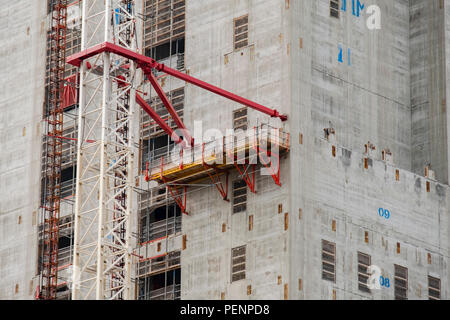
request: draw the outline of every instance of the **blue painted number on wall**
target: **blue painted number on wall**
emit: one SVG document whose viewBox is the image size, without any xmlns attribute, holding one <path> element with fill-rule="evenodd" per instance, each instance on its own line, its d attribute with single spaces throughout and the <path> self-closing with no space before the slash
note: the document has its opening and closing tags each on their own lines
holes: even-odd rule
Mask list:
<svg viewBox="0 0 450 320">
<path fill-rule="evenodd" d="M 381 217 L 385 217 L 383 218 L 388 219 L 390 218 L 390 214 L 389 210 L 381 208 L 379 208 L 378 213 L 379 211 L 379 216 Z"/>
<path fill-rule="evenodd" d="M 381 275 L 379 280 L 380 286 L 385 286 L 383 287 L 389 288 L 390 286 L 390 282 L 389 278 L 385 277 L 387 278 L 385 278 L 382 276 Z"/>
</svg>

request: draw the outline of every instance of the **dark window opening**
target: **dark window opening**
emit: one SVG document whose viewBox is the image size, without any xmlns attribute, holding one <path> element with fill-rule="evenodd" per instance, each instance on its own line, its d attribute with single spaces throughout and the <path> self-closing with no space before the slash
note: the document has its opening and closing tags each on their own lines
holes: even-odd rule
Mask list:
<svg viewBox="0 0 450 320">
<path fill-rule="evenodd" d="M 161 156 L 167 156 L 174 146 L 175 142 L 166 134 L 162 135 L 148 139 L 144 139 L 143 142 L 142 164 L 142 168 L 146 168 L 147 162 L 154 163 L 152 162 L 160 163 Z"/>
<path fill-rule="evenodd" d="M 428 290 L 429 300 L 440 300 L 441 298 L 441 280 L 437 278 L 430 276 L 428 276 Z"/>
<path fill-rule="evenodd" d="M 42 177 L 41 180 L 41 188 L 40 192 L 41 198 L 41 206 L 44 206 L 45 204 L 45 192 L 46 194 L 45 189 L 46 185 L 45 184 L 45 177 Z"/>
<path fill-rule="evenodd" d="M 371 256 L 360 252 L 358 252 L 358 288 L 359 290 L 364 292 L 369 293 L 371 292 L 367 284 L 369 278 L 368 269 L 368 268 L 371 264 Z"/>
<path fill-rule="evenodd" d="M 235 131 L 240 129 L 241 130 L 246 131 L 247 129 L 248 124 L 247 111 L 247 107 L 246 107 L 233 111 L 233 128 Z"/>
<path fill-rule="evenodd" d="M 231 282 L 239 281 L 240 280 L 245 279 L 246 275 L 246 247 L 244 244 L 244 246 L 233 248 L 231 254 L 232 259 L 231 264 Z"/>
<path fill-rule="evenodd" d="M 322 279 L 329 281 L 336 282 L 336 244 L 322 239 Z"/>
<path fill-rule="evenodd" d="M 70 167 L 62 170 L 61 173 L 61 180 L 62 182 L 66 181 L 71 180 L 74 178 L 73 172 L 76 171 L 76 165 L 74 169 L 74 167 Z"/>
<path fill-rule="evenodd" d="M 57 300 L 70 300 L 71 292 L 68 286 L 68 285 L 65 284 L 63 285 L 58 286 L 56 292 L 57 292 L 56 297 Z"/>
<path fill-rule="evenodd" d="M 62 168 L 73 167 L 77 160 L 77 142 L 78 134 L 77 125 L 70 126 L 64 127 L 63 134 L 64 139 L 62 139 L 62 149 L 61 164 Z M 77 174 L 74 172 L 74 176 Z"/>
<path fill-rule="evenodd" d="M 339 18 L 339 11 L 340 1 L 338 0 L 330 0 L 330 16 L 335 18 Z"/>
<path fill-rule="evenodd" d="M 66 248 L 67 248 L 73 245 L 73 238 L 68 236 L 61 236 L 63 237 L 59 237 L 58 244 L 58 249 L 60 250 Z"/>
<path fill-rule="evenodd" d="M 139 300 L 179 300 L 181 296 L 181 268 L 176 269 L 139 279 Z"/>
<path fill-rule="evenodd" d="M 408 269 L 404 267 L 397 265 L 395 265 L 395 289 L 394 287 L 395 300 L 407 300 L 408 298 Z"/>
<path fill-rule="evenodd" d="M 180 54 L 184 54 L 185 50 L 185 40 L 183 37 L 182 39 L 178 39 L 171 42 L 168 42 L 155 47 L 151 47 L 146 49 L 145 51 L 145 55 L 154 59 L 158 61 L 161 60 L 165 59 L 173 55 Z"/>
<path fill-rule="evenodd" d="M 141 233 L 140 242 L 142 243 L 160 238 L 174 234 L 181 231 L 181 225 L 182 221 L 181 216 L 181 210 L 177 204 L 174 203 L 166 206 L 157 207 L 155 210 L 144 209 L 141 215 Z"/>
<path fill-rule="evenodd" d="M 240 180 L 234 181 L 233 184 L 233 214 L 246 211 L 247 199 L 247 185 L 245 181 L 246 180 L 241 179 Z"/>
<path fill-rule="evenodd" d="M 242 48 L 248 46 L 248 36 L 249 22 L 248 15 L 246 15 L 239 18 L 234 19 L 234 36 L 233 40 L 234 44 L 234 49 L 237 50 Z"/>
<path fill-rule="evenodd" d="M 71 105 L 64 108 L 64 112 L 69 112 L 75 110 L 78 106 L 78 101 L 75 102 L 77 103 L 71 104 Z M 76 89 L 77 91 L 78 93 L 78 88 Z M 77 95 L 78 97 L 78 94 Z"/>
<path fill-rule="evenodd" d="M 61 198 L 65 198 L 71 196 L 75 194 L 76 169 L 76 164 L 75 166 L 69 167 L 65 169 L 61 170 L 61 175 L 60 194 Z M 42 172 L 41 185 L 41 205 L 45 205 L 46 201 L 47 193 L 47 187 L 46 183 L 47 183 L 45 176 L 45 172 Z"/>
<path fill-rule="evenodd" d="M 69 289 L 67 285 L 63 285 L 59 287 L 58 286 L 57 291 L 58 293 L 68 291 Z"/>
<path fill-rule="evenodd" d="M 63 198 L 71 196 L 75 194 L 76 169 L 77 165 L 70 167 L 61 170 L 61 198 Z"/>
</svg>

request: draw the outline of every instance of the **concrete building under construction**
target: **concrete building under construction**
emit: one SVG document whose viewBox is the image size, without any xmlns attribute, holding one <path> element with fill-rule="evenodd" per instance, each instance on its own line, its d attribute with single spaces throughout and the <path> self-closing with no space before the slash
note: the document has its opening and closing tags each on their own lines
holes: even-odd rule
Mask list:
<svg viewBox="0 0 450 320">
<path fill-rule="evenodd" d="M 0 1 L 0 150 L 0 299 L 135 299 L 139 300 L 222 299 L 256 300 L 349 299 L 448 299 L 450 286 L 449 100 L 450 90 L 450 2 L 443 0 L 36 0 Z"/>
</svg>

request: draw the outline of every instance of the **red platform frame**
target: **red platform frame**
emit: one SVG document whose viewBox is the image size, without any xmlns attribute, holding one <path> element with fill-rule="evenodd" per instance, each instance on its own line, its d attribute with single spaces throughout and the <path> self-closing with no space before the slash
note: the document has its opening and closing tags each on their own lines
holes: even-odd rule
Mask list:
<svg viewBox="0 0 450 320">
<path fill-rule="evenodd" d="M 184 124 L 161 87 L 153 73 L 153 69 L 175 77 L 199 87 L 275 118 L 279 118 L 282 121 L 286 121 L 288 117 L 276 110 L 267 107 L 210 84 L 159 63 L 153 59 L 111 43 L 105 42 L 75 54 L 67 58 L 67 63 L 79 67 L 83 61 L 104 52 L 108 52 L 116 54 L 136 62 L 138 68 L 141 68 L 179 129 L 183 129 L 183 137 L 178 136 L 174 131 L 148 104 L 138 92 L 136 95 L 136 101 L 151 118 L 178 144 L 189 144 L 194 147 L 194 140 L 190 135 Z M 215 173 L 208 175 L 224 200 L 228 201 L 228 174 L 226 171 L 225 186 L 220 179 L 220 174 L 224 173 L 216 168 L 208 165 L 203 160 L 204 169 L 214 169 Z M 163 181 L 167 186 L 172 196 L 181 209 L 184 214 L 187 214 L 186 209 L 186 186 L 181 193 L 175 186 L 171 186 L 169 181 L 163 176 L 163 165 L 161 162 L 161 177 Z M 255 169 L 256 165 L 252 164 L 252 170 L 251 177 L 243 164 L 242 169 L 238 163 L 234 161 L 235 166 L 244 180 L 252 192 L 255 193 Z M 279 162 L 277 169 L 272 176 L 276 184 L 280 186 L 279 177 Z M 148 180 L 148 169 L 147 167 L 146 180 Z M 92 66 L 87 62 L 89 70 Z M 257 152 L 261 153 L 258 147 Z M 268 167 L 267 163 L 263 164 Z"/>
</svg>

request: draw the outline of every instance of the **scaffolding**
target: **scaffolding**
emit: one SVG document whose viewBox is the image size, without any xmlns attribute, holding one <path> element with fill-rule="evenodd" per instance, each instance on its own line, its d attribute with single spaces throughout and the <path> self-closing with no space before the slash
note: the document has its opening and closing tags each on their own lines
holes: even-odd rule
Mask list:
<svg viewBox="0 0 450 320">
<path fill-rule="evenodd" d="M 43 165 L 43 193 L 41 210 L 42 216 L 41 250 L 42 254 L 40 262 L 41 278 L 38 298 L 47 300 L 56 299 L 58 282 L 58 252 L 61 187 L 62 142 L 60 138 L 63 133 L 63 89 L 65 66 L 65 53 L 67 25 L 67 0 L 52 0 L 50 4 L 50 29 L 48 37 L 48 44 L 49 56 L 48 67 L 46 106 L 45 110 L 46 122 L 45 153 Z"/>
<path fill-rule="evenodd" d="M 61 138 L 63 147 L 62 152 L 61 199 L 61 206 L 59 232 L 58 255 L 58 280 L 57 299 L 70 299 L 71 296 L 70 289 L 73 254 L 74 211 L 76 178 L 77 134 L 78 134 L 76 111 L 77 99 L 72 102 L 67 100 L 65 94 L 64 101 L 64 130 Z M 69 88 L 76 91 L 75 83 L 66 82 L 65 91 Z"/>
<path fill-rule="evenodd" d="M 139 243 L 135 253 L 139 258 L 136 264 L 137 299 L 142 300 L 163 300 L 179 299 L 181 290 L 180 282 L 181 269 L 180 252 L 169 249 L 169 240 L 181 234 L 182 222 L 181 211 L 170 195 L 168 188 L 164 187 L 154 189 L 147 183 L 147 190 L 141 190 L 138 209 L 139 215 Z M 177 70 L 184 70 L 184 32 L 185 0 L 144 0 L 144 25 L 143 42 L 145 55 L 155 58 L 159 63 L 167 63 L 171 68 L 174 64 Z M 140 158 L 140 173 L 145 174 L 147 160 L 155 156 L 155 152 L 162 145 L 173 146 L 171 139 L 158 123 L 151 118 L 148 113 L 141 109 Z M 152 89 L 146 99 L 147 104 L 162 118 L 173 131 L 177 128 L 177 124 L 159 96 L 152 96 Z M 170 76 L 166 94 L 180 120 L 183 121 L 184 111 L 184 86 L 173 89 L 171 76 Z M 149 246 L 158 241 L 159 245 L 165 241 L 165 252 L 149 260 Z M 166 74 L 154 70 L 154 74 L 158 80 L 165 81 Z M 158 280 L 163 287 L 155 289 L 155 284 Z M 161 275 L 165 276 L 162 284 Z M 172 282 L 168 279 L 172 275 Z"/>
<path fill-rule="evenodd" d="M 144 0 L 144 14 L 149 20 L 150 24 L 148 24 L 144 33 L 144 49 L 153 48 L 166 42 L 179 39 L 185 37 L 185 0 Z"/>
<path fill-rule="evenodd" d="M 139 260 L 137 272 L 137 283 L 138 285 L 137 300 L 179 300 L 181 297 L 181 251 L 173 251 L 171 252 L 162 254 L 158 256 Z M 159 282 L 159 286 L 154 284 L 154 282 Z"/>
</svg>

